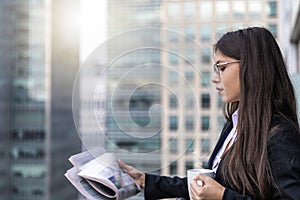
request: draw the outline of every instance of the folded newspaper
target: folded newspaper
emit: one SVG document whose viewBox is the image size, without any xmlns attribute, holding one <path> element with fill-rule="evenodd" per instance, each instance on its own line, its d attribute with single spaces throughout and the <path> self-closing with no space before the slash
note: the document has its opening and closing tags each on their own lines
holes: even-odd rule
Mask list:
<svg viewBox="0 0 300 200">
<path fill-rule="evenodd" d="M 88 199 L 91 200 L 107 199 L 122 200 L 130 197 L 135 195 L 141 191 L 141 189 L 137 183 L 126 173 L 119 167 L 115 154 L 111 153 L 107 153 L 101 148 L 95 149 L 77 154 L 70 157 L 69 160 L 74 166 L 74 167 L 68 170 L 65 174 L 66 177 L 79 192 Z"/>
</svg>

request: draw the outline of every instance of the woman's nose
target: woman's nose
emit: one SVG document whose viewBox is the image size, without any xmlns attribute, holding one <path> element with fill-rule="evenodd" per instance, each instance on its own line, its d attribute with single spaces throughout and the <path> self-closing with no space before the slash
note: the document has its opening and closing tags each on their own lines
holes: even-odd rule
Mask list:
<svg viewBox="0 0 300 200">
<path fill-rule="evenodd" d="M 212 83 L 214 83 L 215 84 L 220 82 L 220 77 L 217 73 L 213 73 L 212 77 L 212 81 L 211 79 Z"/>
</svg>

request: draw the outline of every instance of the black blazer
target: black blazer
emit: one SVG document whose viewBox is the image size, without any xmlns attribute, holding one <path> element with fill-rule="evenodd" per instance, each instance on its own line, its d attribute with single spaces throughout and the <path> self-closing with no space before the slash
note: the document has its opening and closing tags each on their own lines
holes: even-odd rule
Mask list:
<svg viewBox="0 0 300 200">
<path fill-rule="evenodd" d="M 282 125 L 282 128 L 271 136 L 268 143 L 268 154 L 271 165 L 274 178 L 280 191 L 274 189 L 273 195 L 273 199 L 296 199 L 300 200 L 300 135 L 298 131 L 286 122 L 276 120 L 276 124 Z M 187 184 L 187 178 L 171 177 L 161 176 L 146 174 L 145 187 L 144 194 L 145 200 L 150 200 L 181 197 L 187 199 L 189 199 Z M 220 169 L 222 165 L 222 160 L 216 174 L 215 180 L 225 187 L 225 191 L 223 196 L 223 200 L 249 200 L 253 199 L 252 197 L 241 195 L 236 192 L 228 185 L 227 185 L 220 179 L 221 175 Z M 208 162 L 207 168 L 212 168 L 212 163 L 215 157 L 232 128 L 232 123 L 227 123 L 224 127 L 217 143 Z"/>
</svg>

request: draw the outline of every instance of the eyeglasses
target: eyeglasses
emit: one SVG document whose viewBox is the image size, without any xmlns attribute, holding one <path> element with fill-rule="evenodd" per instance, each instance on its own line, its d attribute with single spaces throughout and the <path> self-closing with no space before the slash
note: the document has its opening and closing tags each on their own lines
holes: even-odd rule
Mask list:
<svg viewBox="0 0 300 200">
<path fill-rule="evenodd" d="M 213 69 L 216 74 L 219 75 L 220 75 L 220 70 L 222 70 L 226 68 L 226 66 L 234 63 L 240 63 L 240 61 L 233 61 L 229 62 L 219 63 L 213 65 Z"/>
</svg>

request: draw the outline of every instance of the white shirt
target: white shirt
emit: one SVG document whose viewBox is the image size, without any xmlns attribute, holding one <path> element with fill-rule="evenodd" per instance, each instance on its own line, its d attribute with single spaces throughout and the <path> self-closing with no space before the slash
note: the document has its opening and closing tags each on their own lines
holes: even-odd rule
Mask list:
<svg viewBox="0 0 300 200">
<path fill-rule="evenodd" d="M 235 141 L 236 139 L 236 131 L 238 119 L 238 110 L 236 110 L 232 115 L 233 128 L 232 129 L 225 140 L 222 146 L 219 150 L 219 151 L 213 161 L 213 171 L 216 173 L 217 170 L 220 162 L 222 158 L 222 156 L 225 152 L 226 148 L 226 146 L 231 145 L 228 147 L 230 148 Z M 228 143 L 230 142 L 232 143 L 230 144 Z M 234 141 L 232 142 L 230 141 Z"/>
</svg>

